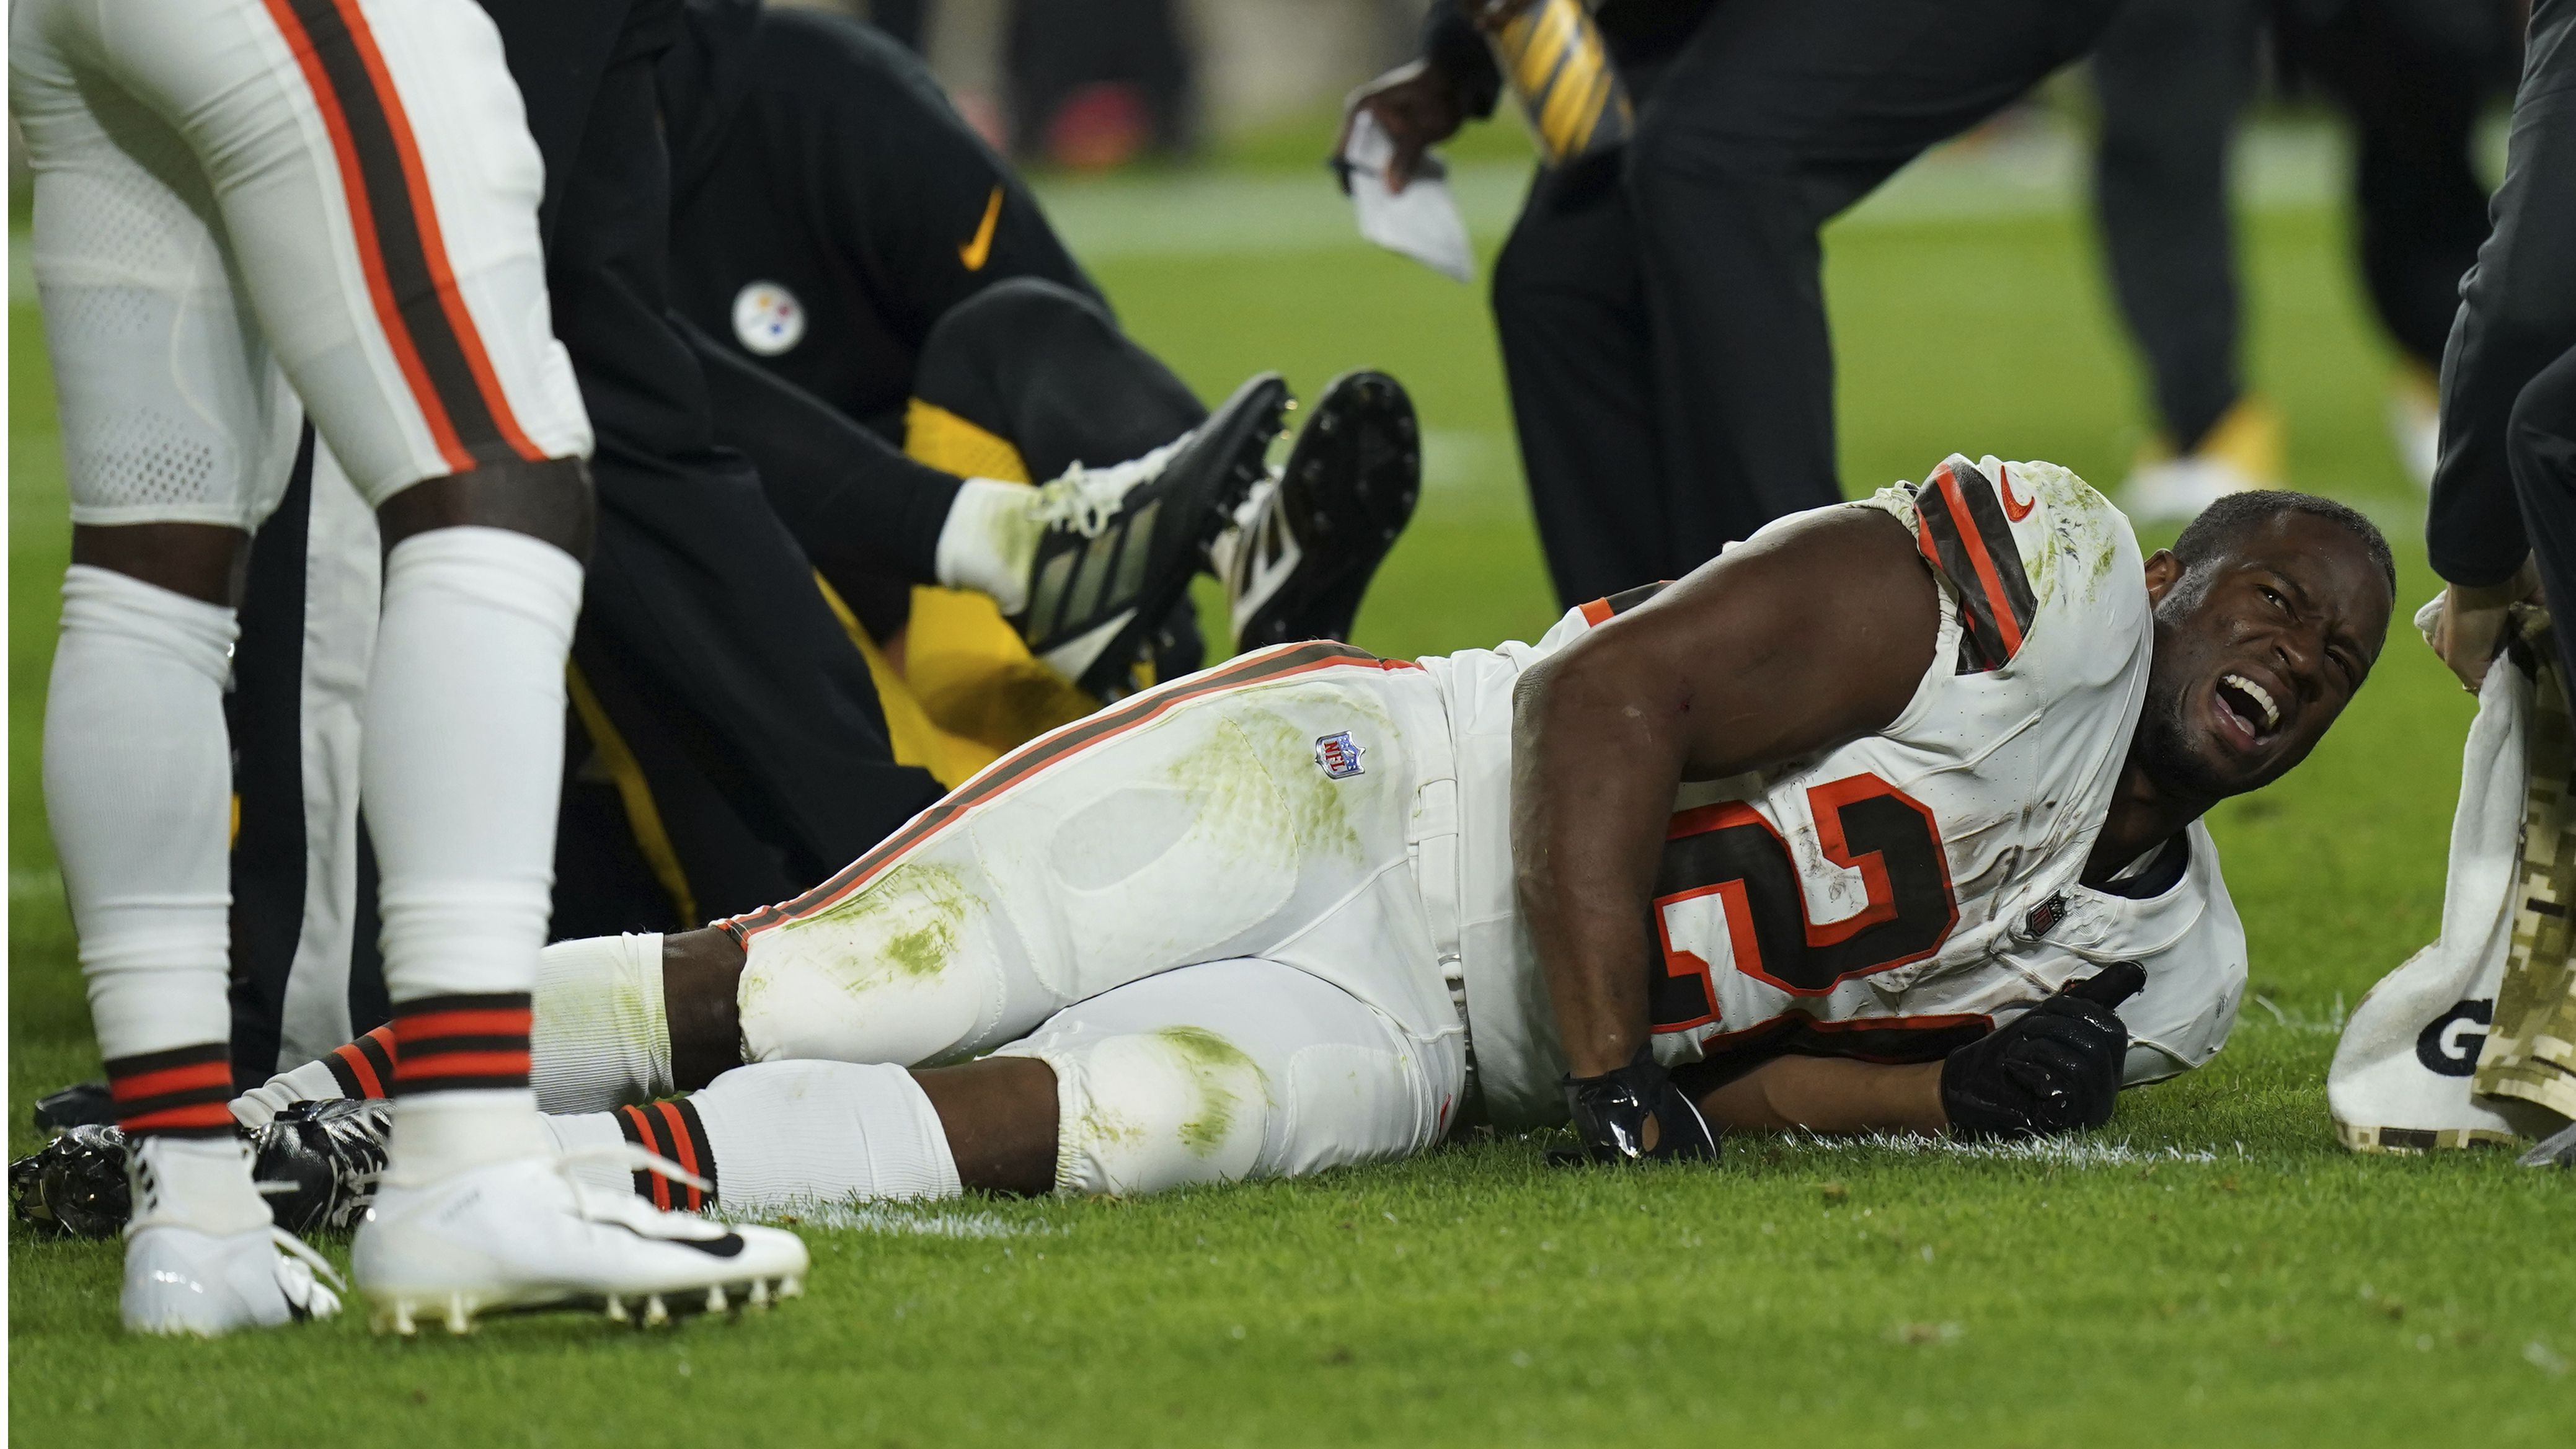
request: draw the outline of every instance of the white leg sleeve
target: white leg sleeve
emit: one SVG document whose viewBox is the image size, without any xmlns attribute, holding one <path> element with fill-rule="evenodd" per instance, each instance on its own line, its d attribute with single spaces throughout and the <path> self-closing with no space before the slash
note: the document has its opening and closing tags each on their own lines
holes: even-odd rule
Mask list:
<svg viewBox="0 0 2576 1449">
<path fill-rule="evenodd" d="M 581 567 L 564 551 L 520 533 L 484 527 L 447 527 L 407 538 L 388 555 L 380 635 L 371 676 L 361 771 L 367 812 L 382 868 L 380 895 L 385 972 L 401 1035 L 406 1007 L 447 999 L 509 997 L 531 992 L 550 909 L 551 863 L 562 754 L 565 658 L 581 591 Z M 532 1090 L 509 1085 L 408 1095 L 398 1079 L 392 1173 L 412 1182 L 486 1161 L 543 1152 Z M 397 1078 L 418 1053 L 406 1043 L 398 1051 Z"/>
<path fill-rule="evenodd" d="M 809 1062 L 780 1062 L 747 1066 L 724 1074 L 690 1098 L 713 1154 L 718 1202 L 730 1212 L 765 1215 L 856 1199 L 938 1199 L 960 1195 L 961 1183 L 943 1128 L 927 1096 L 907 1070 L 896 1066 Z"/>
<path fill-rule="evenodd" d="M 74 564 L 64 578 L 61 634 L 46 704 L 44 771 L 46 801 L 103 1056 L 115 1060 L 228 1039 L 228 826 L 230 771 L 221 698 L 236 630 L 234 613 L 105 569 Z"/>
<path fill-rule="evenodd" d="M 448 527 L 413 536 L 392 550 L 387 563 L 382 620 L 369 693 L 362 773 L 367 815 L 382 867 L 383 946 L 389 995 L 397 1002 L 440 995 L 531 991 L 550 908 L 551 866 L 562 754 L 565 658 L 581 593 L 582 568 L 564 551 L 520 533 L 485 527 Z"/>
<path fill-rule="evenodd" d="M 674 1092 L 661 968 L 662 935 L 651 933 L 561 941 L 545 948 L 539 956 L 533 1004 L 532 1079 L 540 1109 L 551 1114 L 600 1112 Z"/>
</svg>

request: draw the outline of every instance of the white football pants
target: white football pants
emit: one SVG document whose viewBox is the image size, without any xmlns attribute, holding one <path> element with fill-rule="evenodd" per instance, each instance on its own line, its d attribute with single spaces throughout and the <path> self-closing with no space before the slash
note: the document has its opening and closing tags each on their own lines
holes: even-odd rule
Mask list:
<svg viewBox="0 0 2576 1449">
<path fill-rule="evenodd" d="M 56 377 L 75 523 L 197 522 L 255 529 L 285 488 L 301 403 L 361 494 L 373 506 L 412 483 L 493 461 L 586 455 L 592 439 L 568 359 L 552 336 L 537 218 L 543 171 L 494 27 L 473 0 L 12 0 L 9 86 L 34 176 L 32 255 Z"/>
<path fill-rule="evenodd" d="M 726 923 L 747 948 L 739 998 L 746 1057 L 933 1066 L 991 1053 L 1039 1057 L 1055 1069 L 1060 1107 L 1058 1185 L 1063 1191 L 1139 1192 L 1181 1183 L 1307 1171 L 1418 1152 L 1446 1132 L 1465 1086 L 1465 1035 L 1442 964 L 1455 945 L 1436 882 L 1454 856 L 1455 798 L 1445 711 L 1427 673 L 1327 642 L 1270 648 L 1144 694 L 1035 740 L 997 762 L 837 876 L 797 900 Z"/>
<path fill-rule="evenodd" d="M 53 363 L 75 524 L 189 523 L 255 529 L 283 492 L 301 408 L 371 507 L 427 478 L 586 454 L 592 439 L 568 359 L 552 336 L 537 215 L 544 178 L 495 28 L 473 0 L 11 0 L 9 88 L 34 175 L 33 260 Z M 435 529 L 404 541 L 387 556 L 384 620 L 369 696 L 365 773 L 384 869 L 387 976 L 397 1001 L 526 991 L 544 926 L 560 742 L 562 660 L 581 591 L 578 562 L 528 535 L 472 527 Z M 47 787 L 101 1037 L 128 1126 L 229 1132 L 207 1102 L 225 1091 L 222 679 L 232 611 L 76 568 L 48 726 Z M 187 655 L 145 647 L 184 604 L 199 612 Z M 81 724 L 122 717 L 123 734 Z"/>
</svg>

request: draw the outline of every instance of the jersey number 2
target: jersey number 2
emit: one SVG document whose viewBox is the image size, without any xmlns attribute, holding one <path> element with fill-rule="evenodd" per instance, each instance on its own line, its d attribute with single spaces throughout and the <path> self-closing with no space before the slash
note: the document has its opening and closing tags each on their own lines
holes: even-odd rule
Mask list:
<svg viewBox="0 0 2576 1449">
<path fill-rule="evenodd" d="M 1846 980 L 1927 958 L 1941 947 L 1958 918 L 1937 824 L 1930 810 L 1874 774 L 1863 773 L 1814 787 L 1807 793 L 1820 850 L 1831 863 L 1860 873 L 1868 897 L 1854 915 L 1820 926 L 1809 921 L 1796 860 L 1771 824 L 1746 804 L 1731 801 L 1674 814 L 1659 865 L 1653 909 L 1661 960 L 1649 986 L 1653 1025 L 1665 1032 L 1713 1022 L 1719 1015 L 1709 956 L 1721 929 L 1736 970 L 1798 996 L 1824 995 Z"/>
</svg>

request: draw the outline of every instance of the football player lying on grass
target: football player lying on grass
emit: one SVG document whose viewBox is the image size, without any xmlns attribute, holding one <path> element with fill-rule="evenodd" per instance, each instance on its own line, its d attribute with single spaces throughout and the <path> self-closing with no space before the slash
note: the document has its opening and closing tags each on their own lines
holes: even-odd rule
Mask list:
<svg viewBox="0 0 2576 1449">
<path fill-rule="evenodd" d="M 824 885 L 798 899 L 687 934 L 575 940 L 549 948 L 536 999 L 536 1083 L 566 1148 L 635 1140 L 688 1171 L 633 1183 L 658 1201 L 755 1213 L 821 1200 L 1003 1191 L 1129 1193 L 1407 1156 L 1479 1117 L 1510 1129 L 1568 1119 L 1590 1160 L 1713 1157 L 1723 1130 L 1889 1131 L 2004 1139 L 2100 1126 L 2120 1089 L 2201 1065 L 2224 1044 L 2246 976 L 2245 944 L 2202 813 L 2273 781 L 2306 757 L 2368 677 L 2389 621 L 2394 567 L 2378 530 L 2341 504 L 2279 490 L 2230 496 L 2144 560 L 2124 517 L 2064 468 L 1952 457 L 1922 483 L 1781 520 L 1683 580 L 1573 610 L 1538 643 L 1396 662 L 1330 643 L 1279 646 L 1138 696 L 1013 752 Z M 253 1122 L 285 1100 L 372 1091 L 386 1076 L 380 1047 L 360 1041 L 241 1100 Z"/>
</svg>

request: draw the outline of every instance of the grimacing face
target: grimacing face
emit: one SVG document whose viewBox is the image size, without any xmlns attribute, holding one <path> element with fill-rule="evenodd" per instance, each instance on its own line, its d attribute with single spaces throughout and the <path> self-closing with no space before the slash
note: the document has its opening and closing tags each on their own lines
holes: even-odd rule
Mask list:
<svg viewBox="0 0 2576 1449">
<path fill-rule="evenodd" d="M 2286 510 L 2240 535 L 2225 550 L 2186 572 L 2170 552 L 2161 551 L 2148 562 L 2147 579 L 2157 621 L 2154 654 L 2138 739 L 2139 762 L 2160 787 L 2209 800 L 2250 792 L 2280 778 L 2309 754 L 2362 685 L 2383 646 L 2393 603 L 2389 586 L 2362 539 L 2330 519 Z"/>
</svg>

